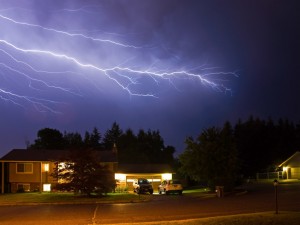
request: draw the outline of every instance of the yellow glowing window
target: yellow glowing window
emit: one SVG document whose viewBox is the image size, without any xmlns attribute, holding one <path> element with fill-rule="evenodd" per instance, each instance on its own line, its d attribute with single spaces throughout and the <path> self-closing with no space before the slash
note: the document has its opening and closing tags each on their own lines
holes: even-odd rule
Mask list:
<svg viewBox="0 0 300 225">
<path fill-rule="evenodd" d="M 51 191 L 51 184 L 43 184 L 43 190 L 44 192 L 48 192 Z"/>
<path fill-rule="evenodd" d="M 45 164 L 44 165 L 44 171 L 47 172 L 49 171 L 49 164 L 47 163 Z"/>
</svg>

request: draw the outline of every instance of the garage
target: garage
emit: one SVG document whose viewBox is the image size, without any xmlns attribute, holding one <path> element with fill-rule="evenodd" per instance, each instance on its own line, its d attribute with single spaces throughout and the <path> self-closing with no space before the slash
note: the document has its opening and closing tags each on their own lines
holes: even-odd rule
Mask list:
<svg viewBox="0 0 300 225">
<path fill-rule="evenodd" d="M 159 184 L 160 184 L 162 180 L 171 180 L 174 173 L 174 172 L 169 165 L 165 164 L 119 164 L 117 172 L 115 174 L 115 179 L 118 181 L 117 184 L 120 187 L 125 187 L 129 191 L 133 191 L 133 181 L 139 178 L 144 178 L 151 182 L 154 190 L 154 192 L 156 192 Z"/>
</svg>

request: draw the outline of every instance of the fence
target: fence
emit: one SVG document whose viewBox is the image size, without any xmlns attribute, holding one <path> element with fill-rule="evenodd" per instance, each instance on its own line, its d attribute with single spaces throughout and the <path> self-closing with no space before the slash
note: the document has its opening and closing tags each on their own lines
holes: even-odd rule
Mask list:
<svg viewBox="0 0 300 225">
<path fill-rule="evenodd" d="M 258 173 L 256 174 L 256 178 L 257 180 L 266 179 L 283 179 L 283 172 L 281 171 L 277 171 L 279 172 L 274 172 Z"/>
</svg>

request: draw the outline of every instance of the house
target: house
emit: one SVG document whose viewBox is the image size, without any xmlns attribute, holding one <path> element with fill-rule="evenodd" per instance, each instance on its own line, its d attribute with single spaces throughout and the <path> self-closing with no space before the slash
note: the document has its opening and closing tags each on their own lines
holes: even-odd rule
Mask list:
<svg viewBox="0 0 300 225">
<path fill-rule="evenodd" d="M 53 178 L 51 175 L 58 162 L 59 162 L 70 153 L 70 151 L 64 150 L 34 150 L 18 149 L 14 149 L 0 159 L 1 167 L 1 193 L 10 192 L 14 193 L 19 190 L 30 191 L 50 191 L 55 187 L 58 182 L 57 179 Z M 112 151 L 97 151 L 96 157 L 99 158 L 99 162 L 107 166 L 110 170 L 114 172 L 117 167 L 117 156 L 116 152 Z"/>
<path fill-rule="evenodd" d="M 1 193 L 14 193 L 19 190 L 30 191 L 52 191 L 59 182 L 51 176 L 53 170 L 63 158 L 68 155 L 70 151 L 64 150 L 48 150 L 14 149 L 5 155 L 0 160 L 1 180 Z M 146 178 L 153 184 L 154 190 L 157 190 L 157 186 L 161 183 L 162 180 L 170 180 L 175 171 L 167 164 L 118 164 L 117 149 L 113 147 L 113 150 L 103 151 L 97 151 L 97 157 L 101 163 L 107 166 L 114 174 L 119 186 L 128 187 L 129 190 L 132 190 L 133 181 L 138 178 Z"/>
<path fill-rule="evenodd" d="M 282 168 L 283 174 L 283 178 L 288 179 L 300 179 L 300 151 L 297 151 L 290 157 L 278 166 L 280 167 L 278 168 Z"/>
</svg>

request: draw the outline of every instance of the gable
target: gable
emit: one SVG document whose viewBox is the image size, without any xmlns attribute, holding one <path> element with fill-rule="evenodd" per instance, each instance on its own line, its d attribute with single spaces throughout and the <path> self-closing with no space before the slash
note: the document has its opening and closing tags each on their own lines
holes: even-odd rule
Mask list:
<svg viewBox="0 0 300 225">
<path fill-rule="evenodd" d="M 281 164 L 280 163 L 279 167 L 300 167 L 300 152 L 298 151 L 294 153 L 291 157 L 286 160 Z"/>
</svg>

